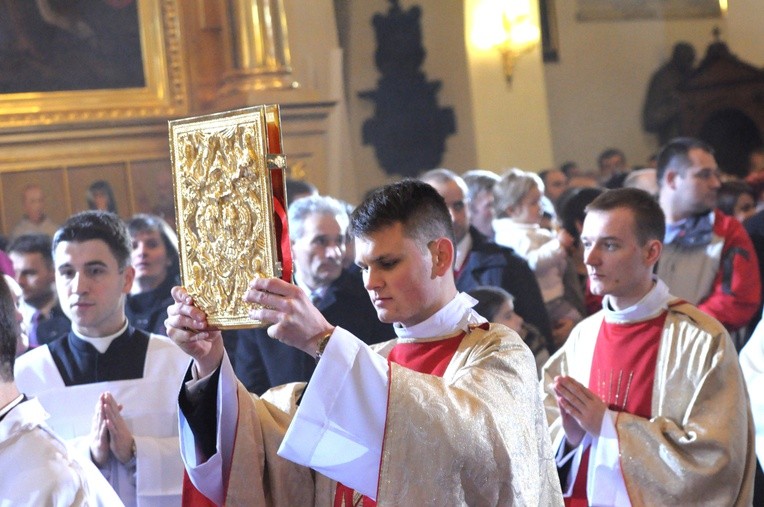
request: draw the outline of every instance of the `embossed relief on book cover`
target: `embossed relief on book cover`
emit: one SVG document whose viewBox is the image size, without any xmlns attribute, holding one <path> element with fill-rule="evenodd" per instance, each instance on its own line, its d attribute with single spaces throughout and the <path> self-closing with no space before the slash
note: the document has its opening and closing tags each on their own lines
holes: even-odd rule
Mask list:
<svg viewBox="0 0 764 507">
<path fill-rule="evenodd" d="M 286 195 L 284 182 L 286 163 L 282 148 L 279 109 L 277 105 L 267 105 L 173 121 L 169 121 L 169 138 L 172 163 L 182 282 L 196 304 L 207 313 L 209 324 L 224 329 L 259 327 L 264 323 L 248 318 L 247 312 L 252 306 L 242 300 L 251 279 L 258 277 L 279 277 L 291 282 L 291 256 L 286 215 Z"/>
</svg>

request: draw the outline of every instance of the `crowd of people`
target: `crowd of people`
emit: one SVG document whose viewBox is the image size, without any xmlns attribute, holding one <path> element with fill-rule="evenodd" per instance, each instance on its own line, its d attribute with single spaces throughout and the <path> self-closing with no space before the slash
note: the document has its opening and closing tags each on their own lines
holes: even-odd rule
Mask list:
<svg viewBox="0 0 764 507">
<path fill-rule="evenodd" d="M 0 288 L 0 400 L 1 496 L 20 504 L 81 505 L 397 505 L 764 505 L 764 474 L 756 456 L 764 458 L 764 396 L 756 389 L 764 380 L 764 325 L 759 325 L 762 311 L 764 211 L 755 172 L 745 181 L 724 176 L 709 145 L 693 138 L 673 138 L 643 167 L 630 169 L 621 150 L 607 148 L 597 159 L 598 173 L 585 174 L 573 162 L 537 173 L 514 168 L 502 171 L 437 169 L 369 191 L 358 207 L 321 194 L 308 182 L 290 182 L 287 188 L 293 280 L 254 278 L 240 297 L 254 305 L 248 315 L 268 327 L 221 331 L 207 325 L 206 315 L 181 286 L 176 232 L 160 216 L 140 214 L 123 221 L 108 206 L 75 214 L 59 227 L 46 218 L 35 184 L 24 192 L 30 211 L 10 236 Z"/>
</svg>

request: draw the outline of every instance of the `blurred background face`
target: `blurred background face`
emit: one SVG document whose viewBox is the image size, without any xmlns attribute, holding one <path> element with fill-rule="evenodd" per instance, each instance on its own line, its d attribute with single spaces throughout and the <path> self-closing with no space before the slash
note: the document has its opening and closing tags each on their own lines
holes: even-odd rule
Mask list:
<svg viewBox="0 0 764 507">
<path fill-rule="evenodd" d="M 316 213 L 306 217 L 303 222 L 301 237 L 292 243 L 292 251 L 295 262 L 297 275 L 302 283 L 313 289 L 329 285 L 339 277 L 342 271 L 342 266 L 346 243 L 346 231 L 340 225 L 336 218 L 332 214 Z"/>
<path fill-rule="evenodd" d="M 515 207 L 514 206 L 510 214 L 513 221 L 525 224 L 536 224 L 540 223 L 542 217 L 541 200 L 542 195 L 538 187 L 532 187 Z"/>
<path fill-rule="evenodd" d="M 38 222 L 42 220 L 44 212 L 44 196 L 42 190 L 38 187 L 30 187 L 24 192 L 23 199 L 23 206 L 24 214 L 33 222 Z"/>
<path fill-rule="evenodd" d="M 567 178 L 563 172 L 559 170 L 550 170 L 546 175 L 544 180 L 545 194 L 552 202 L 556 202 L 560 196 L 568 187 L 568 182 Z"/>
<path fill-rule="evenodd" d="M 694 214 L 706 212 L 714 208 L 717 201 L 717 192 L 721 185 L 720 174 L 717 164 L 713 155 L 699 148 L 689 150 L 688 155 L 691 165 L 675 176 L 676 187 L 675 196 L 676 211 L 680 214 L 687 216 Z"/>
<path fill-rule="evenodd" d="M 24 301 L 36 308 L 41 308 L 53 298 L 53 284 L 55 280 L 55 273 L 52 267 L 47 264 L 41 253 L 27 253 L 11 252 L 9 255 L 13 264 L 16 280 L 21 288 Z"/>
<path fill-rule="evenodd" d="M 746 193 L 742 193 L 738 198 L 735 204 L 734 213 L 735 218 L 742 223 L 756 213 L 756 204 L 752 196 Z"/>
<path fill-rule="evenodd" d="M 466 200 L 466 195 L 458 184 L 453 181 L 440 182 L 436 181 L 425 181 L 430 185 L 441 195 L 445 201 L 451 217 L 456 241 L 458 243 L 468 234 L 470 217 Z"/>
<path fill-rule="evenodd" d="M 93 195 L 93 199 L 94 209 L 99 210 L 105 211 L 109 211 L 109 196 L 104 192 L 95 192 Z"/>
<path fill-rule="evenodd" d="M 481 190 L 475 195 L 474 199 L 470 203 L 470 223 L 483 234 L 490 238 L 494 235 L 493 227 L 492 223 L 495 218 L 494 202 L 495 198 L 492 190 Z"/>
<path fill-rule="evenodd" d="M 502 304 L 497 311 L 492 320 L 493 322 L 502 324 L 508 327 L 518 333 L 520 333 L 524 322 L 521 316 L 518 315 L 514 310 L 514 306 L 511 300 L 507 299 Z"/>
<path fill-rule="evenodd" d="M 17 309 L 15 311 L 15 320 L 18 326 L 17 330 L 18 336 L 16 350 L 16 355 L 18 356 L 27 350 L 28 339 L 26 335 L 26 330 L 24 329 L 22 313 Z M 7 275 L 2 275 L 10 290 L 13 303 L 15 308 L 18 308 L 19 300 L 21 297 L 21 289 L 14 279 Z"/>
<path fill-rule="evenodd" d="M 132 239 L 131 263 L 135 270 L 136 275 L 132 293 L 141 292 L 155 288 L 161 284 L 167 277 L 168 269 L 171 263 L 166 247 L 159 231 L 139 231 Z"/>
<path fill-rule="evenodd" d="M 622 156 L 618 155 L 613 155 L 610 157 L 602 160 L 600 167 L 600 174 L 602 179 L 605 180 L 618 173 L 626 171 L 626 162 Z"/>
</svg>

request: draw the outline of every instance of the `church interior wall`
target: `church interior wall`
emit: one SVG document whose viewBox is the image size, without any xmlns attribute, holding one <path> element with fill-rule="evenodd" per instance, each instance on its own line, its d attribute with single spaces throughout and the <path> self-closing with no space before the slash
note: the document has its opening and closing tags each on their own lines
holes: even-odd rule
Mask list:
<svg viewBox="0 0 764 507">
<path fill-rule="evenodd" d="M 621 148 L 632 165 L 644 164 L 648 156 L 657 150 L 658 144 L 654 136 L 642 131 L 641 112 L 648 83 L 653 72 L 670 57 L 675 42 L 686 41 L 694 46 L 698 61 L 702 58 L 709 43 L 713 41 L 712 30 L 720 27 L 722 40 L 727 42 L 733 54 L 756 65 L 764 64 L 764 49 L 760 34 L 764 11 L 754 0 L 730 3 L 726 18 L 667 21 L 639 20 L 604 22 L 578 22 L 575 18 L 576 2 L 556 1 L 560 42 L 560 62 L 544 65 L 549 104 L 551 133 L 554 155 L 558 164 L 566 160 L 576 160 L 582 168 L 594 169 L 599 151 L 611 146 Z"/>
<path fill-rule="evenodd" d="M 667 59 L 675 42 L 682 40 L 692 43 L 701 58 L 716 25 L 733 53 L 755 65 L 764 66 L 764 39 L 758 36 L 764 19 L 759 0 L 735 0 L 725 18 L 663 21 L 576 22 L 576 2 L 556 0 L 560 62 L 542 64 L 540 50 L 521 58 L 511 87 L 503 77 L 499 54 L 475 54 L 466 38 L 473 0 L 401 0 L 402 8 L 421 5 L 423 42 L 428 54 L 421 68 L 429 81 L 441 80 L 438 106 L 453 108 L 458 131 L 448 138 L 441 165 L 461 172 L 478 166 L 495 170 L 512 165 L 535 171 L 571 159 L 590 169 L 598 152 L 609 145 L 624 149 L 631 164 L 640 164 L 658 147 L 654 138 L 641 130 L 640 115 L 649 76 Z M 375 88 L 380 75 L 374 64 L 375 41 L 371 21 L 373 14 L 386 12 L 391 2 L 380 0 L 357 2 L 345 0 L 307 2 L 283 0 L 288 23 L 294 81 L 301 83 L 300 89 L 279 94 L 254 94 L 239 105 L 283 100 L 287 107 L 284 144 L 289 158 L 322 191 L 356 203 L 366 190 L 396 178 L 381 170 L 372 147 L 361 144 L 362 123 L 374 115 L 374 104 L 358 97 L 358 92 Z M 143 210 L 157 195 L 156 186 L 142 184 L 151 176 L 169 170 L 165 117 L 148 120 L 57 127 L 32 125 L 10 131 L 0 128 L 0 226 L 5 233 L 19 213 L 16 201 L 21 184 L 53 174 L 54 189 L 66 195 L 57 211 L 68 213 L 82 209 L 76 174 L 96 174 L 101 169 L 126 192 L 123 215 Z M 222 52 L 227 51 L 222 29 L 226 1 L 182 2 L 181 19 L 184 68 L 188 79 L 187 110 L 179 114 L 200 114 L 220 109 L 216 97 L 224 70 Z M 336 26 L 334 6 L 344 5 L 347 32 Z"/>
</svg>

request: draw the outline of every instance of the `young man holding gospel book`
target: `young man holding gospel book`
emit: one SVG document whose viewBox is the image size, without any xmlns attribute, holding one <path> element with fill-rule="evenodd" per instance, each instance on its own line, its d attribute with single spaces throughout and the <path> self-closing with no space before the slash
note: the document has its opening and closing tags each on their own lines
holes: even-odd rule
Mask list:
<svg viewBox="0 0 764 507">
<path fill-rule="evenodd" d="M 244 299 L 263 306 L 250 311 L 250 317 L 270 323 L 268 335 L 317 358 L 317 367 L 308 387 L 289 385 L 269 391 L 261 398 L 248 394 L 233 374 L 219 332 L 208 328 L 205 316 L 181 287 L 172 290 L 177 303 L 168 309 L 168 334 L 194 359 L 180 396 L 182 449 L 190 481 L 184 498 L 188 504 L 205 501 L 200 492 L 216 504 L 243 505 L 512 505 L 560 505 L 562 501 L 539 395 L 533 356 L 516 333 L 503 326 L 488 324 L 471 309 L 476 301 L 456 290 L 453 277 L 454 247 L 451 220 L 444 201 L 430 185 L 408 179 L 376 190 L 351 216 L 351 232 L 356 242 L 356 263 L 362 268 L 364 283 L 381 321 L 393 323 L 398 339 L 371 347 L 346 331 L 327 322 L 300 288 L 277 279 L 254 279 Z"/>
</svg>

